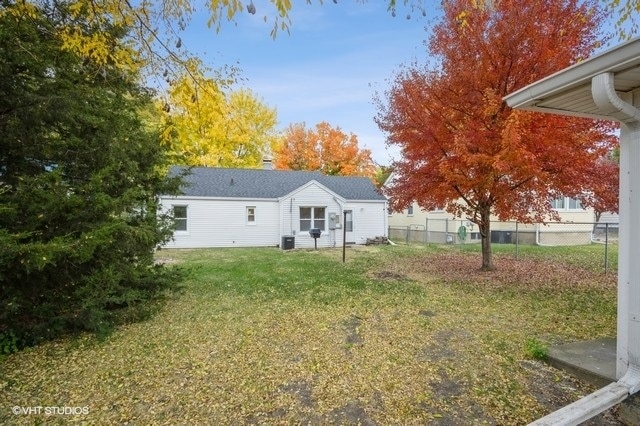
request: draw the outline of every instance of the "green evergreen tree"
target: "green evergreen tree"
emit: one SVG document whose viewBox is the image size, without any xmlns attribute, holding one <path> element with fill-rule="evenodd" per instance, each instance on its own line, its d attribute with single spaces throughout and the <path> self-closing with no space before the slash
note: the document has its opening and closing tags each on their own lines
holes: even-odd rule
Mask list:
<svg viewBox="0 0 640 426">
<path fill-rule="evenodd" d="M 166 155 L 157 136 L 141 123 L 138 112 L 151 101 L 151 94 L 138 84 L 139 77 L 107 64 L 98 64 L 65 50 L 53 30 L 68 19 L 60 3 L 29 13 L 4 1 L 0 6 L 0 337 L 18 337 L 21 345 L 32 344 L 70 330 L 105 331 L 114 324 L 116 308 L 142 306 L 140 302 L 154 298 L 172 282 L 171 272 L 153 265 L 153 249 L 170 237 L 171 230 L 166 219 L 158 215 L 158 194 L 176 192 L 177 182 L 166 178 L 165 167 Z M 115 47 L 126 34 L 125 28 L 113 28 L 105 34 Z M 90 33 L 93 29 L 85 24 L 84 31 Z"/>
</svg>

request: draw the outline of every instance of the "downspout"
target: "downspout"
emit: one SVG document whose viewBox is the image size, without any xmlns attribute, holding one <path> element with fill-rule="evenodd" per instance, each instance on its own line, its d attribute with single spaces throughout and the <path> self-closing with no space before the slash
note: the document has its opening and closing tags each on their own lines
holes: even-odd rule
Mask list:
<svg viewBox="0 0 640 426">
<path fill-rule="evenodd" d="M 338 199 L 334 196 L 333 199 L 337 205 L 339 209 L 339 218 L 343 218 L 343 210 L 344 210 L 343 206 Z M 337 232 L 334 228 L 333 233 L 333 247 L 336 247 L 337 243 Z M 342 224 L 343 227 L 347 226 L 345 225 L 347 224 Z M 344 245 L 344 240 L 343 243 Z"/>
<path fill-rule="evenodd" d="M 575 402 L 530 424 L 533 425 L 577 425 L 616 405 L 640 390 L 640 264 L 637 260 L 640 256 L 640 223 L 637 219 L 640 214 L 640 137 L 640 109 L 634 106 L 631 93 L 629 103 L 619 97 L 614 88 L 614 73 L 608 72 L 592 77 L 592 95 L 599 112 L 621 122 L 620 143 L 620 198 L 619 203 L 620 219 L 618 290 L 617 359 L 617 376 L 619 380 Z"/>
</svg>

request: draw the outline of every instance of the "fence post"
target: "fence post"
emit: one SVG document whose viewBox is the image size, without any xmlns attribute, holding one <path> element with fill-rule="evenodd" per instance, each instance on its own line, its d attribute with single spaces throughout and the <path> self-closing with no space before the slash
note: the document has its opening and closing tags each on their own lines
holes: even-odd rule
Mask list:
<svg viewBox="0 0 640 426">
<path fill-rule="evenodd" d="M 519 258 L 519 236 L 518 225 L 518 221 L 516 221 L 515 224 L 515 248 L 515 259 L 518 260 Z"/>
<path fill-rule="evenodd" d="M 445 244 L 448 244 L 449 242 L 449 221 L 447 217 L 445 220 Z"/>
<path fill-rule="evenodd" d="M 425 218 L 425 231 L 424 240 L 424 244 L 427 245 L 429 241 L 428 240 L 428 229 L 429 218 Z"/>
<path fill-rule="evenodd" d="M 608 262 L 609 264 L 608 255 L 608 223 L 605 223 L 605 260 L 604 264 L 605 270 L 605 274 L 609 273 L 608 272 Z"/>
<path fill-rule="evenodd" d="M 409 245 L 410 243 L 410 226 L 407 226 L 406 239 L 406 244 Z"/>
</svg>

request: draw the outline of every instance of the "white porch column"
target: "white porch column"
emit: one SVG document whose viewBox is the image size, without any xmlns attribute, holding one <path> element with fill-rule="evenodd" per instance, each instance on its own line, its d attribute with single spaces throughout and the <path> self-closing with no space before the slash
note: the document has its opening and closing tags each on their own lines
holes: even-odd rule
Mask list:
<svg viewBox="0 0 640 426">
<path fill-rule="evenodd" d="M 640 367 L 640 124 L 628 124 L 622 123 L 620 137 L 620 209 L 618 287 L 617 374 L 617 378 L 621 378 L 627 370 L 629 363 Z"/>
<path fill-rule="evenodd" d="M 640 370 L 640 108 L 640 94 L 629 93 L 619 94 L 614 89 L 614 73 L 602 73 L 592 78 L 592 93 L 595 104 L 599 107 L 600 111 L 620 121 L 621 125 L 620 132 L 619 230 L 618 298 L 617 317 L 617 352 L 616 375 L 620 380 L 632 365 L 634 371 Z"/>
</svg>

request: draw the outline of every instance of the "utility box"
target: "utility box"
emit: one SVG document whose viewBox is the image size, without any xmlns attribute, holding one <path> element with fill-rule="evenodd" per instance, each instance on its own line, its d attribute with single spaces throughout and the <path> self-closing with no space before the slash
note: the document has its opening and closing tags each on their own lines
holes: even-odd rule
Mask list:
<svg viewBox="0 0 640 426">
<path fill-rule="evenodd" d="M 510 231 L 493 231 L 492 229 L 490 237 L 491 243 L 504 244 L 509 244 L 513 243 L 512 238 L 512 232 Z"/>
<path fill-rule="evenodd" d="M 282 236 L 281 248 L 284 250 L 288 250 L 296 248 L 295 247 L 295 237 L 293 236 Z"/>
<path fill-rule="evenodd" d="M 338 213 L 334 212 L 330 212 L 329 215 L 329 219 L 328 226 L 329 230 L 333 230 L 341 228 L 340 220 L 340 216 Z"/>
</svg>

